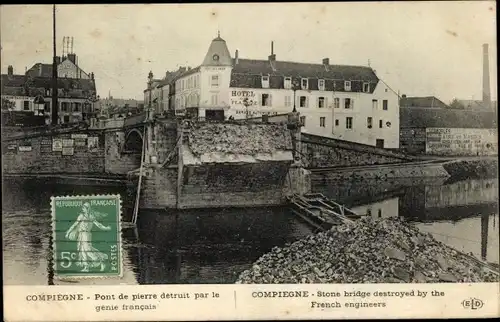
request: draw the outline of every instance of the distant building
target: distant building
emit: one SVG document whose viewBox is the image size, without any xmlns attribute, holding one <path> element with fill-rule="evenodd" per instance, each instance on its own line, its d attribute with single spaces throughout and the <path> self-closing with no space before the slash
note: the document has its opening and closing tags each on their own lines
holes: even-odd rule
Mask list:
<svg viewBox="0 0 500 322">
<path fill-rule="evenodd" d="M 399 108 L 398 95 L 379 79 L 371 67 L 338 65 L 330 64 L 328 57 L 318 64 L 278 61 L 272 45 L 268 60 L 243 59 L 239 57 L 238 50 L 232 58 L 225 41 L 219 36 L 212 41 L 201 65 L 186 71 L 176 78 L 174 86 L 174 105 L 176 112 L 194 108 L 201 119 L 217 119 L 222 120 L 231 117 L 238 119 L 263 115 L 275 115 L 291 112 L 295 103 L 304 125 L 303 130 L 308 133 L 388 148 L 399 148 Z"/>
<path fill-rule="evenodd" d="M 402 95 L 401 99 L 400 100 L 400 107 L 417 108 L 445 108 L 449 107 L 449 106 L 437 98 L 433 96 L 419 97 L 407 97 L 406 95 Z"/>
<path fill-rule="evenodd" d="M 401 117 L 400 124 L 400 135 L 401 149 L 409 153 L 418 154 L 443 155 L 497 155 L 498 151 L 497 125 L 497 114 L 492 111 L 478 111 L 444 108 L 421 108 L 401 107 L 400 112 Z"/>
<path fill-rule="evenodd" d="M 52 112 L 52 66 L 48 64 L 37 63 L 23 75 L 14 74 L 13 66 L 9 66 L 6 74 L 1 74 L 1 93 L 2 101 L 9 102 L 12 111 L 44 115 L 46 119 L 46 123 L 50 123 Z M 95 104 L 98 98 L 96 94 L 96 86 L 93 72 L 89 74 L 82 71 L 75 63 L 76 59 L 76 55 L 72 54 L 68 54 L 58 66 L 59 72 L 58 85 L 58 111 L 59 123 L 69 123 L 78 122 L 91 119 L 95 117 Z"/>
<path fill-rule="evenodd" d="M 115 98 L 110 95 L 109 97 L 105 98 L 101 98 L 99 101 L 99 107 L 97 107 L 101 115 L 108 115 L 111 111 L 121 107 L 127 107 L 133 109 L 140 109 L 143 105 L 143 101 L 132 99 Z"/>
</svg>

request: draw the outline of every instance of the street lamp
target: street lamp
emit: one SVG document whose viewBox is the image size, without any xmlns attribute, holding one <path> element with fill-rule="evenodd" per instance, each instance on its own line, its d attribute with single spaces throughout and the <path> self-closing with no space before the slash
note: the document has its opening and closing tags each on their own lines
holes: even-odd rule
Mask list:
<svg viewBox="0 0 500 322">
<path fill-rule="evenodd" d="M 249 100 L 247 97 L 243 99 L 243 105 L 244 105 L 246 109 L 245 114 L 246 114 L 245 118 L 248 119 L 248 108 L 251 104 L 252 106 L 254 102 L 253 100 Z"/>
<path fill-rule="evenodd" d="M 295 80 L 292 85 L 292 89 L 294 94 L 293 93 L 294 99 L 293 112 L 297 112 L 296 107 L 296 92 L 299 88 L 299 84 L 300 85 L 298 81 L 296 80 Z"/>
</svg>

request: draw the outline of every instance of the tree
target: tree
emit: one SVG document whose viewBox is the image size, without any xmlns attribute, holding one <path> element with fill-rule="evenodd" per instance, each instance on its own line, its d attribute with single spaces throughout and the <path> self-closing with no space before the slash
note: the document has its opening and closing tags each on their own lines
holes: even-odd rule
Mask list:
<svg viewBox="0 0 500 322">
<path fill-rule="evenodd" d="M 449 105 L 450 108 L 457 109 L 465 109 L 465 108 L 464 104 L 459 101 L 458 99 L 454 98 Z"/>
</svg>

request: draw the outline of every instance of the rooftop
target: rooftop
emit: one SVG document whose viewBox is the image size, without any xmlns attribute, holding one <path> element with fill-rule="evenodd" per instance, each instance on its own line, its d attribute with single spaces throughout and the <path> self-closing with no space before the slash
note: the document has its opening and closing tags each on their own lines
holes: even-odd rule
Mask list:
<svg viewBox="0 0 500 322">
<path fill-rule="evenodd" d="M 481 111 L 457 109 L 445 108 L 414 108 L 402 107 L 400 110 L 400 127 L 403 128 L 407 127 L 412 128 L 497 128 L 497 114 L 492 111 Z"/>
<path fill-rule="evenodd" d="M 439 99 L 433 96 L 419 97 L 405 97 L 403 96 L 400 100 L 400 107 L 407 107 L 430 108 L 446 108 L 449 106 L 443 102 Z"/>
</svg>

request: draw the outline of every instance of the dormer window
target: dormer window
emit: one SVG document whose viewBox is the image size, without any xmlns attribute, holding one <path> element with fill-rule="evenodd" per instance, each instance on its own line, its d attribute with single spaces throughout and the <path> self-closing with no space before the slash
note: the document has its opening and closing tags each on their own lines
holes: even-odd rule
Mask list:
<svg viewBox="0 0 500 322">
<path fill-rule="evenodd" d="M 365 82 L 364 84 L 363 82 L 363 92 L 366 93 L 370 92 L 370 83 Z"/>
<path fill-rule="evenodd" d="M 291 77 L 285 77 L 284 80 L 284 88 L 287 89 L 291 89 L 292 87 L 292 81 Z"/>
<path fill-rule="evenodd" d="M 269 75 L 265 75 L 267 76 L 262 76 L 262 88 L 269 88 Z"/>
<path fill-rule="evenodd" d="M 308 88 L 308 78 L 302 78 L 301 81 L 301 87 L 303 90 L 307 90 Z"/>
<path fill-rule="evenodd" d="M 318 82 L 318 88 L 320 91 L 324 91 L 325 89 L 325 80 L 323 79 L 319 79 Z"/>
<path fill-rule="evenodd" d="M 345 81 L 344 84 L 345 91 L 351 91 L 351 82 L 349 81 Z"/>
</svg>

